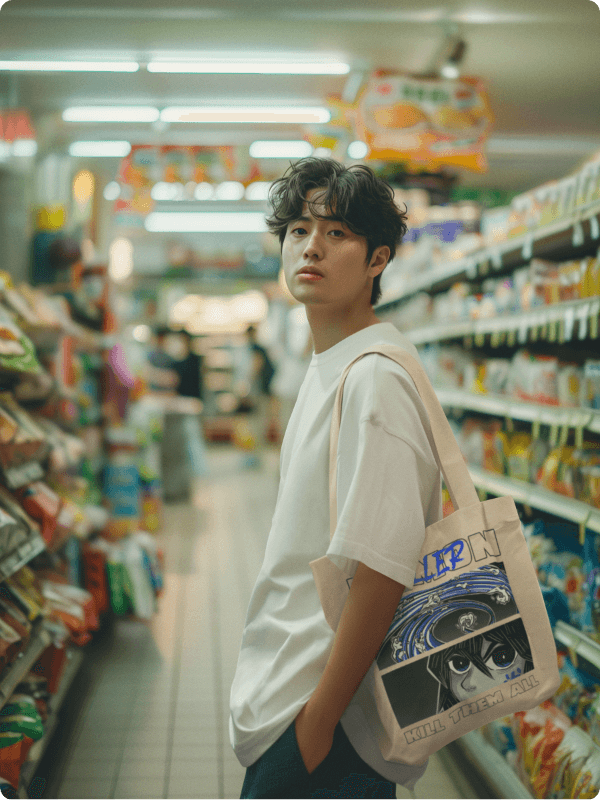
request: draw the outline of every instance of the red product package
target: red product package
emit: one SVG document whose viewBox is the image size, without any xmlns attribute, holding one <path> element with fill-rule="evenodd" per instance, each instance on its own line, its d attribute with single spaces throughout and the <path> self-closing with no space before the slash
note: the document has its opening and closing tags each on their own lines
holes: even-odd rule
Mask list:
<svg viewBox="0 0 600 800">
<path fill-rule="evenodd" d="M 547 701 L 539 706 L 524 713 L 520 721 L 517 743 L 517 768 L 521 779 L 525 785 L 529 787 L 535 797 L 547 797 L 547 789 L 556 765 L 554 755 L 571 725 L 569 718 L 553 705 L 551 701 Z"/>
</svg>

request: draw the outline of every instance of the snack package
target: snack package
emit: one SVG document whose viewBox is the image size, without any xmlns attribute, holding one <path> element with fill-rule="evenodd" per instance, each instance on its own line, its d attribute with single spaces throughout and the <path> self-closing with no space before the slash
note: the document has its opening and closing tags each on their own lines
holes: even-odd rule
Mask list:
<svg viewBox="0 0 600 800">
<path fill-rule="evenodd" d="M 588 798 L 591 800 L 598 797 L 600 790 L 600 748 L 596 744 L 587 759 L 575 776 L 572 794 L 572 798 Z"/>
<path fill-rule="evenodd" d="M 533 439 L 532 434 L 523 432 L 521 433 L 513 433 L 507 437 L 507 448 L 506 463 L 508 476 L 522 481 L 529 482 L 530 478 L 531 450 Z"/>
<path fill-rule="evenodd" d="M 556 767 L 555 753 L 566 733 L 572 726 L 567 716 L 553 705 L 551 701 L 546 702 L 522 714 L 516 714 L 514 718 L 519 719 L 519 731 L 516 739 L 517 749 L 516 770 L 521 780 L 530 790 L 534 797 L 549 797 L 547 788 Z"/>
<path fill-rule="evenodd" d="M 577 797 L 574 793 L 575 787 L 581 772 L 596 746 L 588 735 L 575 725 L 567 730 L 560 744 L 556 749 L 553 756 L 549 778 L 546 784 L 546 793 L 538 796 L 546 796 L 558 798 L 570 798 Z"/>
<path fill-rule="evenodd" d="M 587 360 L 584 365 L 584 370 L 583 387 L 581 395 L 581 405 L 584 407 L 600 410 L 600 360 Z"/>
</svg>

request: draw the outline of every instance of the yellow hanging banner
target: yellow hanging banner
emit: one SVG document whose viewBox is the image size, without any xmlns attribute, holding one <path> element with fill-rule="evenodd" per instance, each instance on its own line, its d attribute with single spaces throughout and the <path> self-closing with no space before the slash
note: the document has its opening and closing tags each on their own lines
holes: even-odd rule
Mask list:
<svg viewBox="0 0 600 800">
<path fill-rule="evenodd" d="M 462 77 L 456 80 L 421 78 L 383 71 L 378 71 L 372 74 L 359 94 L 356 103 L 346 113 L 354 132 L 354 138 L 365 142 L 370 150 L 366 161 L 404 162 L 412 167 L 435 171 L 445 166 L 456 166 L 476 172 L 484 172 L 488 169 L 484 146 L 494 121 L 487 93 L 482 81 L 475 77 Z"/>
</svg>

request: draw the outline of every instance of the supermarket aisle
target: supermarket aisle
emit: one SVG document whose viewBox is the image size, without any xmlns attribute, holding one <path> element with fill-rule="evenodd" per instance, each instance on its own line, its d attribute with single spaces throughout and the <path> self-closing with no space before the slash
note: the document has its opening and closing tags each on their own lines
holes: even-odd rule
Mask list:
<svg viewBox="0 0 600 800">
<path fill-rule="evenodd" d="M 251 589 L 260 567 L 277 494 L 278 450 L 267 452 L 262 469 L 241 471 L 242 454 L 228 447 L 210 448 L 211 479 L 199 485 L 192 503 L 166 506 L 165 530 L 160 538 L 166 554 L 166 584 L 158 613 L 149 624 L 120 620 L 93 646 L 78 684 L 83 695 L 79 709 L 72 709 L 71 731 L 65 730 L 62 745 L 52 757 L 55 761 L 44 796 L 58 798 L 239 798 L 244 772 L 230 748 L 227 730 L 229 690 L 235 668 L 239 642 Z M 433 758 L 428 773 L 417 788 L 416 797 L 439 798 L 477 797 L 457 790 L 439 758 Z M 411 797 L 407 791 L 399 787 L 398 797 Z"/>
</svg>

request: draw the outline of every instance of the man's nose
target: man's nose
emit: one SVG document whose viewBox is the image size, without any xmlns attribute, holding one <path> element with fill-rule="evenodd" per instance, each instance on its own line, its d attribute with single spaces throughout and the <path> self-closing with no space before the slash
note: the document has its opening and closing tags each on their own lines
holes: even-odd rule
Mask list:
<svg viewBox="0 0 600 800">
<path fill-rule="evenodd" d="M 308 258 L 319 258 L 322 256 L 323 246 L 322 238 L 317 231 L 313 231 L 307 239 L 304 251 L 304 256 Z"/>
</svg>

